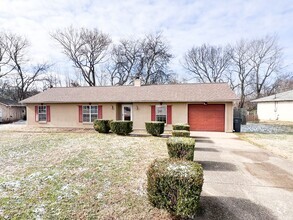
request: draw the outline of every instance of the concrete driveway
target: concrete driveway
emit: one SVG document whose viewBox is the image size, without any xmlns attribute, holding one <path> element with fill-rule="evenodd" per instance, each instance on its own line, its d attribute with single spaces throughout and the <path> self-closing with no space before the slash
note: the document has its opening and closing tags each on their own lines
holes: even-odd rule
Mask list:
<svg viewBox="0 0 293 220">
<path fill-rule="evenodd" d="M 245 141 L 239 139 L 235 134 L 229 133 L 205 132 L 192 132 L 191 135 L 196 137 L 195 160 L 203 165 L 204 171 L 204 184 L 201 202 L 203 210 L 198 219 L 263 219 L 267 220 L 278 219 L 293 219 L 293 162 L 272 154 Z"/>
</svg>

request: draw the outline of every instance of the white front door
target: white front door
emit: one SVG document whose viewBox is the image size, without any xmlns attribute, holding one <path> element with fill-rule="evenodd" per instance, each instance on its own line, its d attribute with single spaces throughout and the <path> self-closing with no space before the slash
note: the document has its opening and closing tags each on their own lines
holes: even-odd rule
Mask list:
<svg viewBox="0 0 293 220">
<path fill-rule="evenodd" d="M 132 105 L 122 105 L 122 120 L 125 121 L 132 121 Z"/>
</svg>

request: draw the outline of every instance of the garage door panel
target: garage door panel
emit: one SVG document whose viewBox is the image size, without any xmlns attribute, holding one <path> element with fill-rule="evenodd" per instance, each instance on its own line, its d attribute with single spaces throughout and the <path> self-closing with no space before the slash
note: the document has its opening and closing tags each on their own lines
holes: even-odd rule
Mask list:
<svg viewBox="0 0 293 220">
<path fill-rule="evenodd" d="M 223 104 L 216 104 L 204 105 L 196 104 L 192 104 L 188 106 L 188 120 L 190 125 L 190 129 L 194 131 L 224 131 L 225 129 L 225 105 Z"/>
</svg>

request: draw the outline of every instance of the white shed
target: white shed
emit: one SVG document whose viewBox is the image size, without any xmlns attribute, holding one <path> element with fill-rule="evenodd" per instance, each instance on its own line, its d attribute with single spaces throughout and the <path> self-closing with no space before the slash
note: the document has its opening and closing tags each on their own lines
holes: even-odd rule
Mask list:
<svg viewBox="0 0 293 220">
<path fill-rule="evenodd" d="M 252 101 L 257 103 L 257 111 L 258 119 L 261 120 L 270 120 L 289 121 L 293 121 L 293 90 L 289 91 L 257 99 Z"/>
</svg>

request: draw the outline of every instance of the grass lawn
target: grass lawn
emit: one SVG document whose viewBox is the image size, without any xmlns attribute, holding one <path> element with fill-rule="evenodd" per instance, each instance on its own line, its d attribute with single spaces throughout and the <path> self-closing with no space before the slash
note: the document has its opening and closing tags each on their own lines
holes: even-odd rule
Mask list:
<svg viewBox="0 0 293 220">
<path fill-rule="evenodd" d="M 92 131 L 71 131 L 47 129 L 32 130 L 25 129 L 21 130 L 0 130 L 0 219 L 76 219 L 171 219 L 166 212 L 151 207 L 147 200 L 146 189 L 146 169 L 154 159 L 167 157 L 166 139 L 153 137 L 127 137 L 110 134 L 105 135 Z"/>
<path fill-rule="evenodd" d="M 286 134 L 272 134 L 252 133 L 240 133 L 238 134 L 240 138 L 249 142 L 253 144 L 268 150 L 276 154 L 286 158 L 293 161 L 293 135 L 292 133 Z"/>
</svg>

